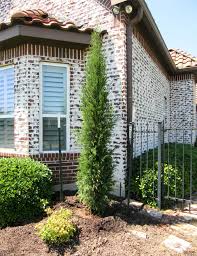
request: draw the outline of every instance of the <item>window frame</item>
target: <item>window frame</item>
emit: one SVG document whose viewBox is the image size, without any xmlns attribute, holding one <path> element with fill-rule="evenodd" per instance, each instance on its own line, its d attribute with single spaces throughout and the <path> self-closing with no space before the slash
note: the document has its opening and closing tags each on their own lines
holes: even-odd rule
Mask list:
<svg viewBox="0 0 197 256">
<path fill-rule="evenodd" d="M 9 64 L 7 65 L 0 65 L 0 69 L 3 70 L 4 70 L 8 69 L 13 68 L 14 74 L 14 88 L 13 86 L 14 92 L 13 91 L 14 100 L 13 113 L 11 114 L 6 114 L 8 113 L 4 114 L 6 113 L 2 114 L 0 112 L 0 119 L 13 119 L 13 124 L 15 121 L 14 117 L 15 105 L 15 71 L 14 67 L 15 68 L 13 64 Z M 14 150 L 15 148 L 15 138 L 13 141 L 13 147 L 0 147 L 1 150 Z M 6 91 L 7 93 L 7 89 L 6 87 Z"/>
<path fill-rule="evenodd" d="M 61 151 L 65 153 L 70 151 L 70 66 L 69 64 L 53 62 L 49 62 L 45 61 L 46 62 L 40 62 L 40 88 L 39 86 L 40 94 L 40 105 L 39 112 L 40 110 L 40 114 L 39 137 L 39 151 L 42 153 L 56 153 L 60 152 L 56 150 L 46 151 L 43 148 L 43 118 L 46 117 L 56 117 L 65 118 L 66 120 L 66 150 L 63 150 Z M 67 96 L 66 94 L 67 104 L 66 106 L 67 112 L 66 114 L 43 114 L 43 66 L 44 66 L 65 67 L 67 70 L 67 79 L 66 90 Z"/>
</svg>

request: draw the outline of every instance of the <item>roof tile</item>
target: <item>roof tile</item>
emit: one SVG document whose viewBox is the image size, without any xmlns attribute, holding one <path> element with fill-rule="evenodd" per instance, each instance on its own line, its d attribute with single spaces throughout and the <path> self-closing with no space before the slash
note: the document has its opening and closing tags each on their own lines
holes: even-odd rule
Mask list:
<svg viewBox="0 0 197 256">
<path fill-rule="evenodd" d="M 187 53 L 182 50 L 178 49 L 170 49 L 169 51 L 174 62 L 178 69 L 182 69 L 186 68 L 197 67 L 197 58 L 192 56 L 192 55 Z"/>
<path fill-rule="evenodd" d="M 11 18 L 11 22 L 9 23 L 1 23 L 0 26 L 0 31 L 12 26 L 16 24 L 30 25 L 41 26 L 41 27 L 54 28 L 69 31 L 82 32 L 91 33 L 93 29 L 89 28 L 85 28 L 82 26 L 77 26 L 72 22 L 68 21 L 64 22 L 59 21 L 55 18 L 49 16 L 48 13 L 40 9 L 36 10 L 28 10 L 15 13 Z"/>
</svg>

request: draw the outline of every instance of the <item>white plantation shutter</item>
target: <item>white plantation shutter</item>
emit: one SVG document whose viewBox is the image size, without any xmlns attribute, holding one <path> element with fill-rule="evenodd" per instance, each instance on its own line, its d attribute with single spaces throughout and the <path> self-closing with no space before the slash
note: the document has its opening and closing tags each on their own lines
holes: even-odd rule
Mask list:
<svg viewBox="0 0 197 256">
<path fill-rule="evenodd" d="M 10 68 L 0 68 L 0 114 L 6 114 L 13 113 L 14 109 L 14 68 L 12 67 Z"/>
<path fill-rule="evenodd" d="M 43 67 L 43 113 L 58 113 L 65 114 L 66 112 L 66 90 L 67 78 L 66 76 L 67 72 L 66 67 L 49 66 L 45 65 Z"/>
<path fill-rule="evenodd" d="M 66 122 L 67 108 L 66 110 L 67 102 L 67 68 L 63 66 L 47 65 L 44 64 L 42 69 L 43 75 L 42 73 L 43 98 L 42 102 L 43 122 L 43 151 L 57 151 L 59 146 L 58 135 L 57 119 L 60 114 L 61 118 L 61 138 L 62 150 L 66 150 Z"/>
<path fill-rule="evenodd" d="M 0 114 L 4 113 L 4 97 L 5 99 L 4 94 L 5 94 L 4 89 L 4 76 L 2 72 L 2 70 L 0 70 Z"/>
<path fill-rule="evenodd" d="M 7 91 L 7 113 L 13 113 L 14 111 L 14 68 L 10 68 L 12 69 L 7 69 L 6 76 L 5 81 L 6 79 Z"/>
<path fill-rule="evenodd" d="M 10 148 L 14 147 L 14 120 L 13 116 L 14 108 L 14 68 L 12 67 L 3 67 L 1 68 L 0 69 L 0 147 L 3 148 Z"/>
<path fill-rule="evenodd" d="M 3 148 L 13 148 L 14 146 L 14 119 L 12 118 L 0 118 L 0 147 Z"/>
<path fill-rule="evenodd" d="M 59 147 L 58 133 L 58 129 L 57 118 L 55 117 L 44 117 L 43 120 L 43 147 L 44 151 L 58 151 Z M 66 118 L 61 118 L 61 146 L 62 150 L 66 150 Z"/>
</svg>

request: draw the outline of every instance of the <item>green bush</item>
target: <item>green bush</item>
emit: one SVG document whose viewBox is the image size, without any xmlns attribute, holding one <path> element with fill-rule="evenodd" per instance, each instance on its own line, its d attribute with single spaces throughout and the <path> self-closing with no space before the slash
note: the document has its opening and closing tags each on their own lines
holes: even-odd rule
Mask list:
<svg viewBox="0 0 197 256">
<path fill-rule="evenodd" d="M 30 219 L 39 215 L 40 215 L 49 201 L 51 196 L 51 188 L 52 174 L 50 170 L 44 164 L 35 161 L 29 158 L 2 158 L 0 161 L 0 227 L 4 227 L 10 225 L 14 225 Z"/>
<path fill-rule="evenodd" d="M 158 153 L 157 149 L 153 150 L 149 150 L 148 155 L 148 170 L 147 167 L 147 153 L 142 154 L 141 159 L 141 180 L 140 177 L 140 157 L 134 158 L 134 170 L 131 185 L 132 196 L 135 198 L 140 200 L 153 206 L 156 206 L 156 202 L 152 195 L 157 196 L 157 181 L 158 162 L 157 157 Z M 182 199 L 182 187 L 183 173 L 182 175 L 183 167 L 183 144 L 176 144 L 176 169 L 175 166 L 175 144 L 172 144 L 167 145 L 166 143 L 164 153 L 165 157 L 164 180 L 164 189 L 165 197 L 169 193 L 170 197 L 175 197 L 175 173 L 176 175 L 176 188 L 176 196 Z M 190 191 L 190 160 L 191 146 L 185 143 L 184 148 L 184 170 L 185 168 L 184 180 L 185 198 L 189 197 Z M 193 180 L 192 187 L 192 191 L 195 192 L 197 191 L 197 148 L 193 147 L 192 150 Z M 167 153 L 169 149 L 169 154 Z"/>
<path fill-rule="evenodd" d="M 113 151 L 110 146 L 112 132 L 114 124 L 114 117 L 111 104 L 109 101 L 109 94 L 107 86 L 107 81 L 105 60 L 102 51 L 102 42 L 99 33 L 95 32 L 92 37 L 91 46 L 88 57 L 86 68 L 86 81 L 82 91 L 81 107 L 82 113 L 82 128 L 80 132 L 80 140 L 82 149 L 80 154 L 79 169 L 77 176 L 78 193 L 81 201 L 94 213 L 102 215 L 106 207 L 113 184 L 113 171 L 114 167 L 113 158 Z"/>
<path fill-rule="evenodd" d="M 141 193 L 141 197 L 142 197 L 144 203 L 148 204 L 151 206 L 156 207 L 157 203 L 155 199 L 157 197 L 158 179 L 158 173 L 157 169 L 147 169 L 149 170 L 145 170 L 143 175 L 141 179 L 137 178 L 139 181 L 139 189 Z M 175 169 L 170 165 L 165 164 L 164 169 L 164 188 L 167 192 L 169 188 L 169 194 L 174 196 L 175 194 L 175 176 L 176 178 L 177 194 L 181 194 L 181 185 L 182 179 L 181 179 L 177 169 Z M 170 184 L 169 186 L 167 185 Z"/>
<path fill-rule="evenodd" d="M 76 228 L 72 221 L 71 222 L 72 212 L 68 210 L 61 208 L 61 209 L 52 213 L 49 211 L 48 215 L 50 215 L 47 220 L 46 222 L 42 222 L 35 226 L 38 232 L 38 236 L 45 242 L 50 245 L 60 245 L 65 243 L 72 239 L 76 232 Z"/>
</svg>

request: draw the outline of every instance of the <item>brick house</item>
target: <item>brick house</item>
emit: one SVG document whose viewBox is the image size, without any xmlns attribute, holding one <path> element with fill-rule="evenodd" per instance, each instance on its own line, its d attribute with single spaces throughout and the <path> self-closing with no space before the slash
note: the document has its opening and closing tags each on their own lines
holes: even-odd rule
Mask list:
<svg viewBox="0 0 197 256">
<path fill-rule="evenodd" d="M 112 13 L 112 5 L 110 0 L 16 0 L 0 0 L 0 157 L 8 157 L 12 156 L 23 157 L 29 156 L 47 163 L 54 173 L 54 186 L 58 189 L 59 177 L 58 160 L 57 117 L 60 117 L 62 126 L 63 156 L 63 176 L 66 189 L 75 189 L 75 176 L 80 149 L 76 141 L 75 130 L 81 125 L 80 108 L 80 92 L 84 79 L 84 71 L 86 56 L 92 29 L 99 28 L 103 32 L 103 49 L 106 56 L 108 82 L 110 95 L 118 121 L 113 133 L 112 144 L 115 148 L 114 158 L 116 165 L 114 176 L 115 181 L 114 194 L 120 194 L 120 183 L 124 194 L 125 176 L 128 164 L 127 151 L 129 128 L 128 122 L 157 122 L 165 120 L 167 125 L 174 125 L 178 123 L 185 125 L 191 124 L 196 125 L 196 91 L 197 59 L 179 50 L 168 50 L 148 8 L 143 0 L 132 1 L 134 13 L 130 20 L 124 12 L 116 16 Z M 116 4 L 124 4 L 130 1 L 111 1 Z"/>
</svg>

